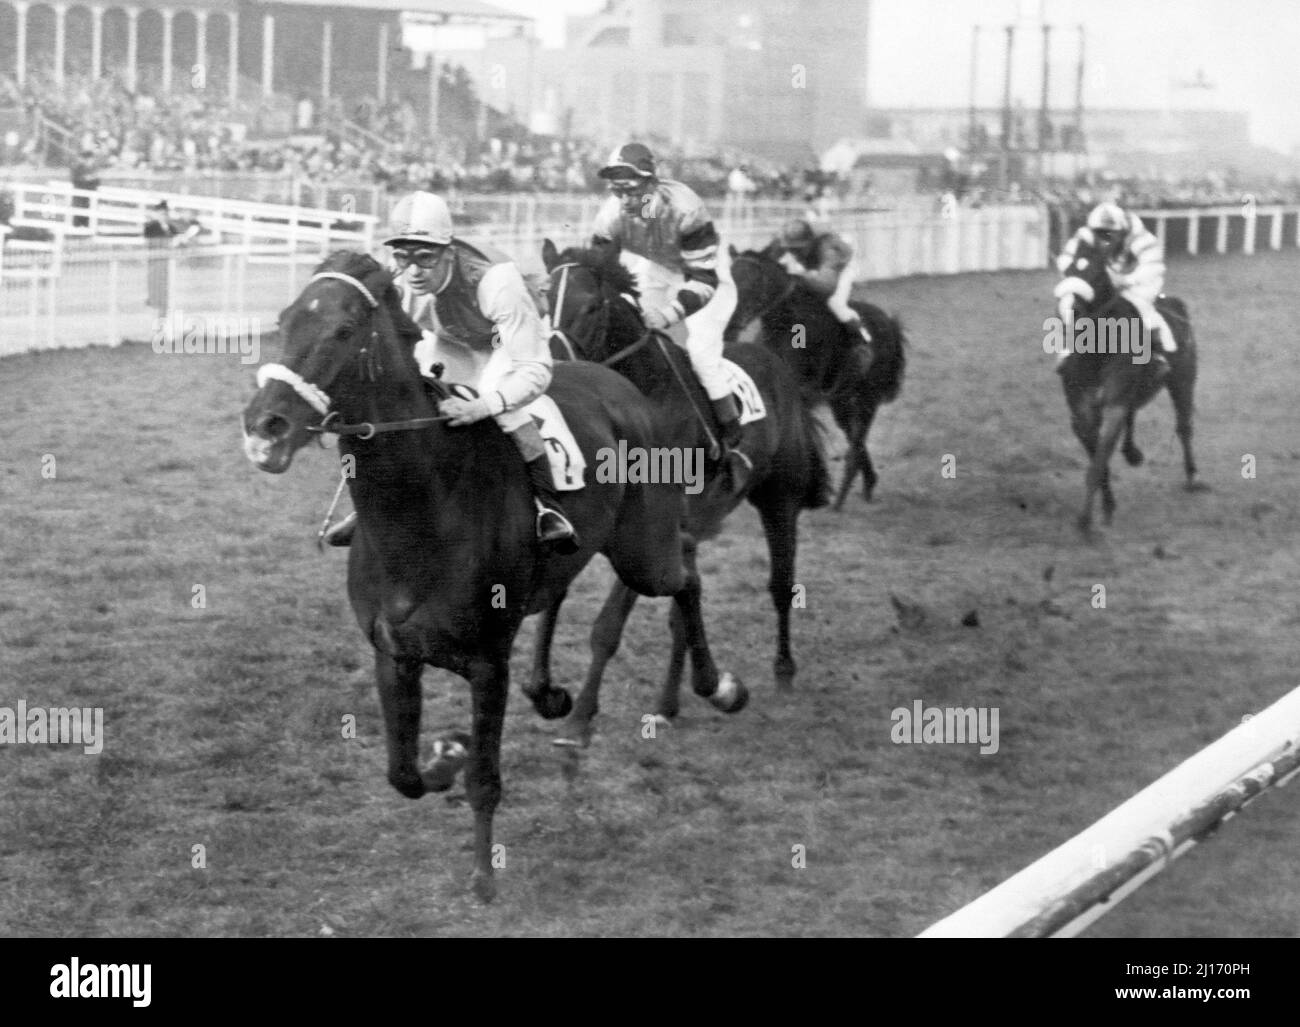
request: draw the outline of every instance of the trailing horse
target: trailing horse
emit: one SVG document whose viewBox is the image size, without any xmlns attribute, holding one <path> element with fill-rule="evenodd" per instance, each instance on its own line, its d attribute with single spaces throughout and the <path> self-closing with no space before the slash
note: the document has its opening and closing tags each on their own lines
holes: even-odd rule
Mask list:
<svg viewBox="0 0 1300 1027">
<path fill-rule="evenodd" d="M 1070 350 L 1059 368 L 1074 431 L 1090 457 L 1083 506 L 1076 523 L 1085 537 L 1091 533 L 1093 499 L 1100 490 L 1104 522 L 1109 526 L 1116 506 L 1110 483 L 1108 466 L 1122 430 L 1126 433 L 1122 450 L 1129 465 L 1137 466 L 1145 458 L 1134 442 L 1134 415 L 1163 389 L 1168 389 L 1174 407 L 1177 433 L 1183 449 L 1186 490 L 1201 491 L 1192 450 L 1193 394 L 1197 370 L 1196 343 L 1187 308 L 1181 300 L 1161 295 L 1155 304 L 1173 331 L 1177 351 L 1168 355 L 1169 371 L 1161 381 L 1153 351 L 1155 343 L 1143 329 L 1138 309 L 1117 291 L 1108 273 L 1105 255 L 1094 241 L 1081 239 L 1074 260 L 1056 290 L 1060 304 L 1062 339 Z"/>
<path fill-rule="evenodd" d="M 522 618 L 543 609 L 554 615 L 571 582 L 596 551 L 604 554 L 629 592 L 675 598 L 674 614 L 692 656 L 694 689 L 727 712 L 743 707 L 746 693 L 728 674 L 720 681 L 703 632 L 699 577 L 684 557 L 681 527 L 682 485 L 589 482 L 565 502 L 584 543 L 572 556 L 547 555 L 535 544 L 533 502 L 519 451 L 491 420 L 452 430 L 443 424 L 426 389 L 448 396 L 445 386 L 422 379 L 412 352 L 421 331 L 404 315 L 388 272 L 364 253 L 332 254 L 280 318 L 285 361 L 259 369 L 259 388 L 243 414 L 246 456 L 262 470 L 282 474 L 299 448 L 321 431 L 338 433 L 341 459 L 356 461 L 349 485 L 358 520 L 348 564 L 348 593 L 357 621 L 374 648 L 376 676 L 386 729 L 390 783 L 409 799 L 449 788 L 462 765 L 475 818 L 474 890 L 485 901 L 494 895 L 491 860 L 493 815 L 500 796 L 500 742 L 508 690 L 508 660 Z M 587 460 L 619 444 L 653 446 L 656 411 L 621 376 L 598 366 L 568 365 L 556 368 L 551 390 Z M 450 670 L 470 682 L 472 733 L 441 738 L 435 746 L 436 759 L 421 771 L 416 764 L 422 701 L 420 678 L 425 663 Z M 573 706 L 567 691 L 550 687 L 548 667 L 525 691 L 543 718 L 564 717 Z"/>
<path fill-rule="evenodd" d="M 789 642 L 790 610 L 798 595 L 794 580 L 799 515 L 802 510 L 819 508 L 827 501 L 828 480 L 817 429 L 785 364 L 761 347 L 744 344 L 729 347 L 725 355 L 750 375 L 766 406 L 766 417 L 745 427 L 741 448 L 753 464 L 745 493 L 733 491 L 721 462 L 711 463 L 703 491 L 687 497 L 684 526 L 687 563 L 694 569 L 697 543 L 717 536 L 726 517 L 745 497 L 759 511 L 767 541 L 771 568 L 768 587 L 778 620 L 777 651 L 773 666 L 778 690 L 791 689 L 796 669 Z M 635 281 L 619 260 L 617 247 L 558 251 L 548 239 L 541 255 L 550 276 L 548 300 L 556 333 L 579 359 L 612 365 L 650 399 L 656 412 L 657 433 L 675 450 L 708 451 L 716 429 L 703 420 L 710 407 L 682 349 L 661 333 L 646 332 L 637 303 Z M 616 584 L 593 629 L 593 675 L 575 703 L 573 718 L 580 741 L 590 737 L 590 718 L 596 713 L 599 669 L 616 652 L 622 628 L 637 598 L 630 590 Z M 671 620 L 673 648 L 657 711 L 669 719 L 677 713 L 685 637 L 676 610 Z M 547 645 L 554 622 L 547 619 L 538 640 Z"/>
<path fill-rule="evenodd" d="M 878 478 L 866 447 L 866 439 L 879 406 L 898 397 L 905 368 L 905 336 L 901 322 L 870 303 L 850 302 L 873 338 L 870 345 L 852 340 L 821 298 L 783 268 L 770 248 L 737 253 L 733 246 L 731 270 L 738 292 L 737 306 L 728 323 L 725 338 L 734 341 L 755 318 L 762 320 L 761 342 L 791 365 L 809 402 L 826 401 L 848 442 L 845 470 L 833 508 L 840 510 L 859 470 L 864 474 L 864 498 L 870 503 Z"/>
</svg>

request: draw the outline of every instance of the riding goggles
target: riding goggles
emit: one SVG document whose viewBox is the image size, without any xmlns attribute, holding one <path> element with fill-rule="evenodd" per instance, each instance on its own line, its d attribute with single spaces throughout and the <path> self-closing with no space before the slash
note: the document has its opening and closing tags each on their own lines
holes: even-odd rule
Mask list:
<svg viewBox="0 0 1300 1027">
<path fill-rule="evenodd" d="M 412 264 L 421 269 L 431 269 L 435 267 L 443 254 L 444 248 L 435 249 L 429 248 L 410 249 L 396 248 L 392 252 L 393 260 L 398 267 L 404 269 Z"/>
</svg>

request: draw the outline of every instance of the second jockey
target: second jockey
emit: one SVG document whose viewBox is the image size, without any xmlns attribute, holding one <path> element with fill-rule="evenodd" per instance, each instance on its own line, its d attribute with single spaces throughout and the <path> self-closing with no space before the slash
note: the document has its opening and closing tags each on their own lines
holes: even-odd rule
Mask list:
<svg viewBox="0 0 1300 1027">
<path fill-rule="evenodd" d="M 736 449 L 741 440 L 740 411 L 723 363 L 723 332 L 730 310 L 719 310 L 718 234 L 700 198 L 689 186 L 677 181 L 658 177 L 655 161 L 648 147 L 632 142 L 618 149 L 598 174 L 609 183 L 610 196 L 598 211 L 593 228 L 593 246 L 619 244 L 623 252 L 642 259 L 635 268 L 646 327 L 667 332 L 683 323 L 684 346 L 692 367 L 713 407 L 726 448 L 747 464 L 747 460 Z M 733 485 L 738 491 L 745 469 L 732 464 Z"/>
<path fill-rule="evenodd" d="M 1067 243 L 1061 256 L 1057 258 L 1057 265 L 1063 274 L 1073 263 L 1080 242 L 1090 233 L 1107 256 L 1107 269 L 1113 283 L 1122 296 L 1137 309 L 1145 329 L 1149 330 L 1154 343 L 1153 353 L 1157 374 L 1163 377 L 1170 370 L 1166 355 L 1176 351 L 1176 342 L 1171 329 L 1154 304 L 1163 291 L 1166 269 L 1161 242 L 1142 223 L 1137 216 L 1125 211 L 1116 203 L 1106 202 L 1098 205 L 1089 213 L 1086 223 Z"/>
<path fill-rule="evenodd" d="M 454 429 L 492 417 L 516 445 L 526 466 L 538 511 L 537 532 L 539 540 L 568 555 L 580 547 L 573 527 L 559 501 L 543 439 L 525 407 L 548 389 L 553 373 L 546 331 L 519 269 L 507 256 L 486 245 L 474 245 L 456 236 L 447 204 L 435 194 L 421 191 L 405 196 L 391 212 L 391 236 L 384 241 L 392 250 L 396 283 L 405 311 L 422 330 L 424 339 L 414 348 L 417 361 L 425 374 L 435 362 L 442 364 L 446 380 L 474 386 L 480 394 L 474 399 L 450 398 L 441 401 L 439 411 Z M 348 545 L 355 514 L 326 535 L 330 545 Z"/>
<path fill-rule="evenodd" d="M 810 290 L 825 300 L 828 308 L 848 332 L 869 343 L 873 340 L 857 313 L 848 303 L 856 274 L 851 244 L 832 231 L 816 231 L 807 220 L 795 219 L 786 223 L 770 248 L 787 271 L 803 280 Z"/>
</svg>

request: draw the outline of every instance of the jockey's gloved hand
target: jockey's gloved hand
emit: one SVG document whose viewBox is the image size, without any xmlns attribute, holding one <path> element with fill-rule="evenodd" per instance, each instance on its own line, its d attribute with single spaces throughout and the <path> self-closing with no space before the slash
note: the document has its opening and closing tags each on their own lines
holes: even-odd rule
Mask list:
<svg viewBox="0 0 1300 1027">
<path fill-rule="evenodd" d="M 439 406 L 439 414 L 450 417 L 448 425 L 452 427 L 466 426 L 487 418 L 503 411 L 493 410 L 488 398 L 480 397 L 469 400 L 454 398 L 449 398 L 442 401 Z"/>
<path fill-rule="evenodd" d="M 644 315 L 644 322 L 647 329 L 660 330 L 665 330 L 672 326 L 676 320 L 675 312 L 670 308 L 649 310 Z"/>
</svg>

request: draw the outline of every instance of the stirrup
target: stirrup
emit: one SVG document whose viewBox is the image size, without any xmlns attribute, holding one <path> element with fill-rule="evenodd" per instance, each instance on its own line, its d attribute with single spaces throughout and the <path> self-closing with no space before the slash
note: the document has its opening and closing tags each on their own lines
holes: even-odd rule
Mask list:
<svg viewBox="0 0 1300 1027">
<path fill-rule="evenodd" d="M 322 536 L 322 541 L 326 544 L 336 547 L 346 547 L 350 545 L 355 529 L 357 521 L 357 515 L 354 511 L 325 531 Z"/>
<path fill-rule="evenodd" d="M 743 492 L 748 485 L 754 469 L 753 461 L 741 449 L 728 446 L 724 448 L 723 463 L 728 484 L 728 491 L 737 494 Z"/>
<path fill-rule="evenodd" d="M 536 537 L 542 544 L 551 546 L 559 553 L 567 555 L 577 552 L 580 547 L 574 527 L 565 515 L 559 511 L 547 506 L 539 499 L 534 499 L 537 508 L 536 529 Z"/>
</svg>

